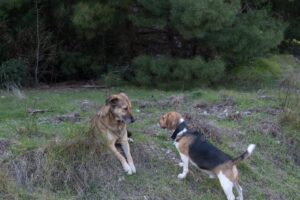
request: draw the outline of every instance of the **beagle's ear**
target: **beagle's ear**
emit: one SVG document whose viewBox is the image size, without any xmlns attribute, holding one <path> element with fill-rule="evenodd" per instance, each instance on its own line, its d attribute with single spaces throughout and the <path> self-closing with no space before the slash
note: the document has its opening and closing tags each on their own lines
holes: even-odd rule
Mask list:
<svg viewBox="0 0 300 200">
<path fill-rule="evenodd" d="M 106 100 L 106 105 L 112 105 L 112 106 L 116 105 L 119 100 L 119 97 L 116 95 L 113 95 L 109 96 Z"/>
<path fill-rule="evenodd" d="M 178 122 L 177 118 L 173 115 L 171 114 L 173 113 L 169 113 L 165 116 L 166 124 L 167 128 L 171 130 L 176 128 Z"/>
</svg>

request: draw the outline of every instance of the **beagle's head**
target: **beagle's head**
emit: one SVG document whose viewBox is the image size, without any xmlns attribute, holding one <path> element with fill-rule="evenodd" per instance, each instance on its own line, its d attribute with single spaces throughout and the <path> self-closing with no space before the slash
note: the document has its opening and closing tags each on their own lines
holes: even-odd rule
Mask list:
<svg viewBox="0 0 300 200">
<path fill-rule="evenodd" d="M 166 113 L 162 116 L 160 117 L 159 122 L 159 126 L 164 129 L 172 130 L 176 129 L 177 125 L 181 122 L 180 121 L 182 118 L 181 114 L 180 114 L 176 112 L 168 112 Z"/>
<path fill-rule="evenodd" d="M 113 115 L 116 120 L 127 124 L 135 121 L 133 116 L 131 112 L 131 103 L 129 100 L 128 96 L 124 93 L 118 93 L 120 94 L 116 94 L 109 96 L 106 100 L 106 107 L 108 107 L 108 108 Z"/>
</svg>

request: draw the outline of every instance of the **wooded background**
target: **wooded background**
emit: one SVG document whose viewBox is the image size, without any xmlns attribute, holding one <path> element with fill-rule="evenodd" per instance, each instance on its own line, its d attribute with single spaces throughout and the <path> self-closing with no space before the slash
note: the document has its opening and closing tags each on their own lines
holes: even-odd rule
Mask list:
<svg viewBox="0 0 300 200">
<path fill-rule="evenodd" d="M 126 81 L 133 84 L 149 86 L 168 85 L 182 85 L 217 84 L 231 73 L 235 73 L 238 69 L 246 66 L 251 69 L 252 64 L 269 65 L 262 59 L 273 53 L 285 52 L 300 56 L 300 50 L 300 1 L 290 0 L 171 0 L 55 0 L 1 0 L 0 6 L 0 83 L 3 87 L 11 83 L 28 86 L 41 82 L 50 83 L 71 80 L 91 80 L 104 79 L 111 82 Z"/>
</svg>

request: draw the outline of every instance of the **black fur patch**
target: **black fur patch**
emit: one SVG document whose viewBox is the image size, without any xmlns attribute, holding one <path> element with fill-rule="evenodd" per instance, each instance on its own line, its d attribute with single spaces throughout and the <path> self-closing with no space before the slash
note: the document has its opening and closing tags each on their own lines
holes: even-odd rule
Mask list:
<svg viewBox="0 0 300 200">
<path fill-rule="evenodd" d="M 181 131 L 185 129 L 183 128 L 187 128 L 187 126 L 185 122 L 184 121 L 180 123 L 176 128 L 171 137 L 171 139 L 175 140 L 179 132 L 181 132 Z"/>
<path fill-rule="evenodd" d="M 189 145 L 189 156 L 191 159 L 199 168 L 207 170 L 211 170 L 213 169 L 219 165 L 226 162 L 227 161 L 231 160 L 231 157 L 220 150 L 216 147 L 211 144 L 203 138 L 199 132 L 196 132 L 192 133 L 188 133 L 191 134 L 193 138 L 193 142 Z"/>
</svg>

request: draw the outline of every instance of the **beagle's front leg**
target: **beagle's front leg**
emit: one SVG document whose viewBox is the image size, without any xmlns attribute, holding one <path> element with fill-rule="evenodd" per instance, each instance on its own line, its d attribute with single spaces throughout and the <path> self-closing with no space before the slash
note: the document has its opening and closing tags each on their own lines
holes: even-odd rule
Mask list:
<svg viewBox="0 0 300 200">
<path fill-rule="evenodd" d="M 189 170 L 188 171 L 189 157 L 187 155 L 180 153 L 180 158 L 181 156 L 182 163 L 180 163 L 180 166 L 184 167 L 183 168 L 183 169 L 182 173 L 178 174 L 178 178 L 180 179 L 184 179 L 186 176 Z"/>
</svg>

